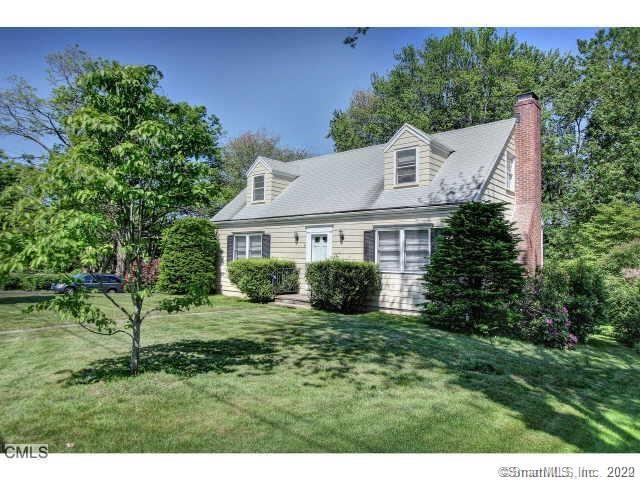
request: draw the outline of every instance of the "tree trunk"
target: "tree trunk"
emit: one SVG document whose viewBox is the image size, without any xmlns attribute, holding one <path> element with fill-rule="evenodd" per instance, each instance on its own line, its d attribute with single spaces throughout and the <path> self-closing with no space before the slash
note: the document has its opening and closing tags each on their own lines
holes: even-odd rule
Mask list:
<svg viewBox="0 0 640 480">
<path fill-rule="evenodd" d="M 125 258 L 125 253 L 122 244 L 118 238 L 115 243 L 116 267 L 116 274 L 121 277 L 123 277 L 125 273 L 126 269 Z"/>
<path fill-rule="evenodd" d="M 132 328 L 132 345 L 130 367 L 130 374 L 133 376 L 138 375 L 139 371 L 140 349 L 140 339 L 141 323 L 139 319 L 135 319 L 133 323 Z"/>
</svg>

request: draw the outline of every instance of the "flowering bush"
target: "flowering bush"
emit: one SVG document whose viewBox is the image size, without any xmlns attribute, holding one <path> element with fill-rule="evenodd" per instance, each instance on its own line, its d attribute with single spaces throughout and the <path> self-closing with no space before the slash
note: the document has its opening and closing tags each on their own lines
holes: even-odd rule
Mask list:
<svg viewBox="0 0 640 480">
<path fill-rule="evenodd" d="M 158 278 L 159 272 L 159 259 L 154 259 L 143 263 L 142 268 L 142 282 L 145 287 L 154 286 Z M 131 283 L 133 279 L 135 267 L 135 262 L 127 273 L 126 271 L 124 278 L 126 286 Z"/>
<path fill-rule="evenodd" d="M 554 348 L 574 348 L 578 341 L 578 337 L 572 332 L 572 324 L 569 318 L 569 310 L 563 303 L 565 290 L 561 286 L 564 278 L 554 272 L 544 275 L 540 272 L 534 276 L 528 279 L 524 291 L 520 307 L 521 320 L 518 326 L 517 335 L 526 340 Z"/>
</svg>

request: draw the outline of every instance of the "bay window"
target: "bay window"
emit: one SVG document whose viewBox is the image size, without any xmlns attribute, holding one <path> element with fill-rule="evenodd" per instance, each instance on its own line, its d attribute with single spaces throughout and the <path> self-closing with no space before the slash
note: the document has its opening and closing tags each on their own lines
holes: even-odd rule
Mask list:
<svg viewBox="0 0 640 480">
<path fill-rule="evenodd" d="M 262 234 L 236 234 L 234 237 L 233 259 L 256 258 L 262 257 Z"/>
<path fill-rule="evenodd" d="M 394 228 L 376 230 L 376 260 L 382 272 L 415 273 L 421 273 L 428 262 L 432 251 L 432 235 L 435 239 L 434 229 L 428 227 Z"/>
</svg>

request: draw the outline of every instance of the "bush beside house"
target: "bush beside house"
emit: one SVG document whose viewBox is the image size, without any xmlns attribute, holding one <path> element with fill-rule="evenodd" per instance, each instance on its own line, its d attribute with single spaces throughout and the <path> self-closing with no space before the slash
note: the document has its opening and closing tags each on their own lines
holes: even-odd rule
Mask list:
<svg viewBox="0 0 640 480">
<path fill-rule="evenodd" d="M 295 267 L 295 262 L 270 258 L 250 258 L 248 259 L 240 259 L 230 262 L 228 266 L 229 279 L 238 287 L 238 289 L 248 297 L 250 301 L 258 303 L 266 303 L 274 300 L 277 292 L 274 283 L 274 275 L 284 272 L 282 278 L 282 282 L 288 286 L 287 290 L 297 290 L 298 280 L 298 273 Z"/>
<path fill-rule="evenodd" d="M 370 296 L 380 289 L 380 278 L 378 268 L 374 263 L 366 262 L 347 261 L 338 259 L 330 259 L 312 263 L 307 266 L 306 278 L 310 291 L 310 301 L 313 306 L 330 311 L 351 312 L 358 311 L 365 307 Z"/>
<path fill-rule="evenodd" d="M 178 220 L 163 233 L 163 253 L 160 260 L 160 271 L 157 284 L 159 290 L 172 294 L 184 294 L 194 289 L 203 289 L 209 292 L 215 291 L 217 276 L 217 261 L 219 253 L 219 246 L 215 226 L 206 219 L 189 217 Z"/>
<path fill-rule="evenodd" d="M 518 261 L 518 239 L 513 226 L 505 220 L 505 203 L 493 203 L 471 202 L 460 206 L 448 220 L 439 240 L 438 247 L 432 256 L 424 277 L 426 302 L 424 308 L 424 318 L 430 324 L 438 328 L 461 332 L 485 334 L 510 334 L 517 320 L 512 309 L 521 295 L 524 281 L 524 269 Z"/>
</svg>

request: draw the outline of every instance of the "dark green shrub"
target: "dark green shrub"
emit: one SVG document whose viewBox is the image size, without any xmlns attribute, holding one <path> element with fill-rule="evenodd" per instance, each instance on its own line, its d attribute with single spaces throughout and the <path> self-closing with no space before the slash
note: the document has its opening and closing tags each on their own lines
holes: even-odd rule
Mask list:
<svg viewBox="0 0 640 480">
<path fill-rule="evenodd" d="M 157 283 L 158 289 L 167 293 L 176 294 L 184 294 L 195 289 L 202 289 L 208 293 L 215 291 L 217 276 L 217 261 L 219 253 L 219 246 L 214 225 L 206 219 L 189 217 L 178 220 L 163 233 L 163 252 L 160 262 L 160 271 Z"/>
<path fill-rule="evenodd" d="M 29 291 L 42 290 L 46 290 L 50 289 L 51 285 L 55 283 L 64 282 L 67 278 L 67 274 L 47 273 L 8 273 L 2 280 L 2 290 L 25 290 Z"/>
<path fill-rule="evenodd" d="M 632 346 L 640 341 L 640 282 L 629 282 L 622 280 L 612 279 L 609 285 L 608 312 L 610 322 L 613 326 L 616 339 L 625 345 Z"/>
<path fill-rule="evenodd" d="M 230 281 L 236 285 L 240 291 L 246 295 L 250 301 L 260 303 L 266 303 L 274 300 L 276 293 L 273 280 L 274 275 L 279 272 L 285 272 L 282 281 L 290 290 L 297 290 L 298 284 L 298 274 L 293 261 L 265 258 L 251 258 L 235 260 L 228 264 L 228 269 L 229 277 Z"/>
<path fill-rule="evenodd" d="M 522 292 L 524 280 L 524 269 L 518 262 L 518 239 L 513 226 L 505 220 L 505 205 L 501 203 L 488 203 L 472 202 L 460 206 L 448 220 L 439 240 L 438 248 L 432 257 L 424 277 L 426 302 L 424 306 L 424 319 L 435 327 L 456 331 L 487 334 L 510 333 L 514 327 L 512 310 Z"/>
<path fill-rule="evenodd" d="M 567 296 L 565 305 L 568 310 L 569 319 L 571 323 L 570 330 L 577 338 L 580 343 L 584 343 L 590 334 L 594 332 L 597 326 L 606 320 L 607 298 L 607 293 L 603 275 L 599 268 L 593 264 L 580 260 L 565 263 L 564 268 L 567 279 Z"/>
<path fill-rule="evenodd" d="M 366 305 L 368 298 L 380 288 L 380 278 L 377 265 L 369 262 L 360 262 L 330 259 L 309 264 L 306 271 L 306 279 L 310 289 L 310 299 L 313 306 L 330 311 L 351 312 L 361 310 Z"/>
</svg>

